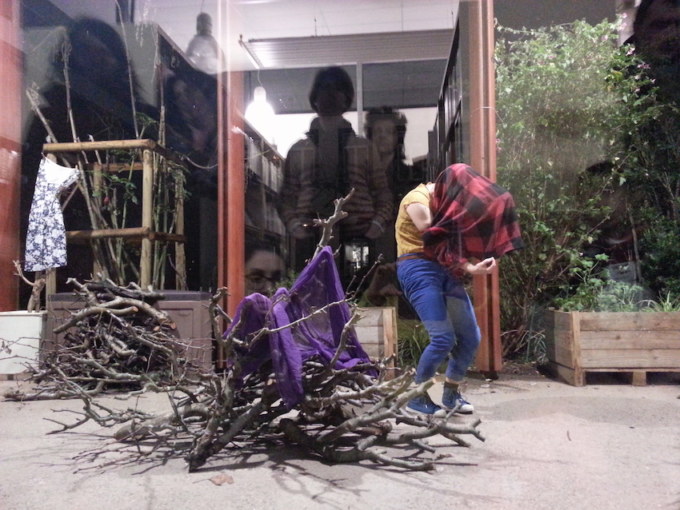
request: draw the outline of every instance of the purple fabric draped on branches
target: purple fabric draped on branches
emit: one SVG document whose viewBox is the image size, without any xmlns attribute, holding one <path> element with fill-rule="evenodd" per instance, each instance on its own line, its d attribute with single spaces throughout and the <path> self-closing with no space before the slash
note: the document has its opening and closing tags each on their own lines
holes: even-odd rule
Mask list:
<svg viewBox="0 0 680 510">
<path fill-rule="evenodd" d="M 325 247 L 304 269 L 290 289 L 280 288 L 271 299 L 261 294 L 250 294 L 239 304 L 232 325 L 225 334 L 247 342 L 247 351 L 238 352 L 241 357 L 241 379 L 256 371 L 265 363 L 271 360 L 280 394 L 287 407 L 291 408 L 303 400 L 302 367 L 306 360 L 316 357 L 321 362 L 327 363 L 331 361 L 339 344 L 343 328 L 351 316 L 349 305 L 344 300 L 344 293 L 330 247 Z M 355 332 L 351 331 L 347 339 L 345 350 L 340 356 L 334 369 L 347 369 L 362 363 L 369 363 L 370 359 L 358 341 Z M 332 303 L 325 311 L 295 325 L 261 337 L 255 342 L 250 341 L 258 331 L 264 327 L 275 329 L 291 324 Z"/>
</svg>

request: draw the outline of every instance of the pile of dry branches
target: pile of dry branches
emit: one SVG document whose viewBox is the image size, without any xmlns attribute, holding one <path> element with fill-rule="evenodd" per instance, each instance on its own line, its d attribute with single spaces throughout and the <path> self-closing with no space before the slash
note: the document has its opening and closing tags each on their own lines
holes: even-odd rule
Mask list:
<svg viewBox="0 0 680 510">
<path fill-rule="evenodd" d="M 480 422 L 462 423 L 453 420 L 454 412 L 443 418 L 414 416 L 406 411 L 405 404 L 412 398 L 428 390 L 432 382 L 414 385 L 412 369 L 398 375 L 386 368 L 390 360 L 362 364 L 349 369 L 335 369 L 336 361 L 345 349 L 346 333 L 356 318 L 350 320 L 339 340 L 335 357 L 329 361 L 318 357 L 305 361 L 302 373 L 304 399 L 291 409 L 283 403 L 271 363 L 266 363 L 257 371 L 242 378 L 240 352 L 248 352 L 249 343 L 258 338 L 238 338 L 232 334 L 223 338 L 219 329 L 214 326 L 214 340 L 225 355 L 227 368 L 219 372 L 202 373 L 183 357 L 187 347 L 175 336 L 174 323 L 153 305 L 163 294 L 143 290 L 136 286 L 120 287 L 109 281 L 80 283 L 70 280 L 86 305 L 54 332 L 67 332 L 54 351 L 46 354 L 32 379 L 37 389 L 30 394 L 17 391 L 6 394 L 6 398 L 17 400 L 45 398 L 81 398 L 85 406 L 73 423 L 51 420 L 60 425 L 58 432 L 73 429 L 91 420 L 105 427 L 116 427 L 114 439 L 131 445 L 129 451 L 146 458 L 153 453 L 162 453 L 163 458 L 183 456 L 192 472 L 201 467 L 211 457 L 231 445 L 296 444 L 313 455 L 332 462 L 357 462 L 366 460 L 413 470 L 430 470 L 443 456 L 425 442 L 428 437 L 441 436 L 451 441 L 437 441 L 438 446 L 468 445 L 461 435 L 471 435 L 483 441 L 477 427 Z M 172 410 L 162 416 L 147 412 L 138 405 L 121 410 L 107 407 L 98 396 L 114 390 L 118 400 L 148 392 L 165 393 Z M 212 317 L 225 316 L 217 305 L 225 291 L 221 289 L 213 298 Z M 265 328 L 260 332 L 265 336 L 273 331 Z M 313 313 L 326 313 L 323 308 Z M 339 304 L 330 302 L 325 308 Z"/>
<path fill-rule="evenodd" d="M 175 325 L 169 316 L 152 305 L 165 297 L 161 293 L 143 290 L 134 284 L 122 288 L 109 280 L 91 281 L 84 284 L 70 278 L 68 282 L 76 287 L 76 292 L 83 304 L 83 308 L 73 313 L 70 319 L 53 330 L 56 335 L 65 334 L 54 344 L 42 348 L 40 365 L 32 370 L 31 381 L 37 384 L 33 393 L 12 392 L 5 394 L 6 398 L 30 400 L 79 397 L 83 393 L 93 397 L 105 391 L 120 391 L 141 390 L 147 386 L 163 386 L 184 379 L 184 372 L 191 368 L 182 357 L 184 349 L 177 335 Z"/>
</svg>

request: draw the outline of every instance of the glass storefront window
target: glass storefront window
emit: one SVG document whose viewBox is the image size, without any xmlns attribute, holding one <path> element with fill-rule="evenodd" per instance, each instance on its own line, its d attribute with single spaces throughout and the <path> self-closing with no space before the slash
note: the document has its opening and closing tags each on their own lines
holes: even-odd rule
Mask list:
<svg viewBox="0 0 680 510">
<path fill-rule="evenodd" d="M 185 224 L 186 286 L 193 290 L 212 290 L 227 281 L 224 257 L 243 256 L 239 270 L 244 282 L 229 285 L 238 292 L 269 291 L 291 271 L 298 271 L 312 252 L 316 240 L 311 221 L 329 212 L 328 204 L 304 210 L 304 217 L 284 216 L 281 206 L 291 148 L 309 138 L 310 128 L 318 128 L 321 113 L 342 119 L 333 135 L 318 131 L 325 147 L 340 143 L 328 157 L 300 153 L 297 171 L 312 171 L 313 178 L 325 174 L 324 184 L 315 194 L 336 182 L 336 196 L 349 192 L 349 184 L 372 188 L 356 190 L 362 201 L 351 226 L 336 239 L 346 244 L 348 278 L 375 261 L 378 250 L 393 258 L 392 221 L 397 191 L 387 169 L 373 170 L 379 164 L 373 141 L 367 138 L 367 114 L 389 107 L 401 114 L 409 125 L 402 152 L 408 159 L 406 181 L 420 181 L 427 156 L 429 135 L 435 121 L 437 97 L 455 17 L 451 2 L 433 2 L 428 17 L 416 3 L 396 7 L 379 2 L 362 3 L 349 11 L 327 3 L 223 1 L 186 2 L 165 0 L 72 2 L 65 0 L 48 0 L 22 5 L 25 64 L 24 87 L 33 92 L 24 102 L 23 134 L 22 232 L 27 228 L 28 212 L 44 141 L 57 143 L 151 138 L 180 155 L 187 169 L 182 217 Z M 142 184 L 135 175 L 123 183 L 115 205 L 126 211 L 111 228 L 126 228 L 139 219 L 138 196 Z M 102 203 L 74 197 L 65 211 L 66 230 L 87 230 Z M 349 78 L 350 95 L 343 84 L 332 95 L 344 105 L 334 108 L 321 80 L 314 102 L 310 102 L 310 90 L 321 71 L 338 63 Z M 70 262 L 63 274 L 85 277 L 96 263 L 87 246 L 69 244 Z M 233 175 L 243 177 L 242 226 L 228 219 L 231 204 L 224 202 L 233 193 Z M 243 117 L 256 92 L 273 106 L 266 124 Z M 291 234 L 291 222 L 299 219 L 312 235 L 300 240 Z M 369 137 L 386 130 L 376 118 L 369 120 Z M 370 178 L 355 179 L 353 172 L 362 165 L 370 165 Z M 243 229 L 241 244 L 228 241 L 226 232 Z M 284 50 L 289 42 L 296 48 L 286 61 Z M 284 15 L 293 22 L 282 25 L 278 20 Z M 89 155 L 88 164 L 101 155 Z M 123 176 L 108 179 L 119 184 Z M 114 200 L 104 194 L 96 199 Z M 362 41 L 361 33 L 373 37 Z"/>
<path fill-rule="evenodd" d="M 185 223 L 186 287 L 195 290 L 211 290 L 228 283 L 236 296 L 265 287 L 269 290 L 301 268 L 316 242 L 311 223 L 315 216 L 329 213 L 328 204 L 304 203 L 295 213 L 285 212 L 285 195 L 305 171 L 324 186 L 307 188 L 315 200 L 321 200 L 320 188 L 338 184 L 335 195 L 347 191 L 358 165 L 383 165 L 370 182 L 389 189 L 368 189 L 368 208 L 354 210 L 355 224 L 335 239 L 352 247 L 338 253 L 362 253 L 345 266 L 372 264 L 381 252 L 389 262 L 395 258 L 392 227 L 395 207 L 407 188 L 431 175 L 453 159 L 469 158 L 469 91 L 465 65 L 470 49 L 462 36 L 456 66 L 449 68 L 454 30 L 466 3 L 451 1 L 385 3 L 378 1 L 356 2 L 350 9 L 335 2 L 257 2 L 246 0 L 206 0 L 200 3 L 177 0 L 104 0 L 85 2 L 44 0 L 22 3 L 22 36 L 25 59 L 23 88 L 31 92 L 23 100 L 22 132 L 23 152 L 21 230 L 25 233 L 37 169 L 49 129 L 57 142 L 151 138 L 179 154 L 187 167 L 183 219 Z M 537 26 L 575 19 L 613 17 L 622 2 L 543 2 L 538 10 L 531 2 L 495 1 L 495 13 L 500 23 L 512 26 Z M 349 101 L 342 84 L 333 92 L 342 105 L 334 113 L 343 128 L 332 136 L 317 129 L 320 106 L 310 103 L 310 92 L 319 72 L 336 65 L 348 75 L 353 90 Z M 91 214 L 85 201 L 74 196 L 65 213 L 68 230 L 91 228 Z M 84 246 L 72 245 L 74 266 L 63 271 L 71 277 L 89 274 L 93 263 Z M 314 149 L 321 132 L 326 149 L 336 142 L 336 150 L 322 159 L 312 149 L 298 158 L 293 169 L 290 150 L 303 139 Z M 272 107 L 264 121 L 244 115 L 257 94 Z M 137 221 L 132 190 L 140 184 L 132 178 L 126 191 L 130 200 L 125 221 Z M 399 146 L 393 152 L 399 164 L 393 164 L 386 146 L 397 141 Z M 305 196 L 305 189 L 292 191 L 295 200 Z M 241 205 L 232 197 L 241 188 Z M 233 204 L 243 210 L 234 216 Z M 266 258 L 271 267 L 260 267 Z M 458 31 L 465 36 L 465 24 Z"/>
</svg>

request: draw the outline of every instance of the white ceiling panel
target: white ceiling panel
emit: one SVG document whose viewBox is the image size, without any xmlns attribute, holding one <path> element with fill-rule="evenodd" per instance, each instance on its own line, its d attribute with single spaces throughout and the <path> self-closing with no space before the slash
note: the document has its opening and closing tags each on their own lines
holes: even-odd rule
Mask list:
<svg viewBox="0 0 680 510">
<path fill-rule="evenodd" d="M 263 68 L 276 68 L 307 67 L 334 64 L 336 65 L 371 62 L 375 63 L 417 60 L 447 59 L 450 51 L 454 32 L 450 29 L 439 30 L 361 34 L 354 34 L 331 36 L 267 39 L 255 39 L 246 42 L 247 50 L 255 56 Z"/>
</svg>

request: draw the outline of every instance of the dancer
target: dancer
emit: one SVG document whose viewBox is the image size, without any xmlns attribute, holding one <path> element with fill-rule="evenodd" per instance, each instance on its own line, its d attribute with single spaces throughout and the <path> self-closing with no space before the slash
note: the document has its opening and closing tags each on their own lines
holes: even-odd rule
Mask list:
<svg viewBox="0 0 680 510">
<path fill-rule="evenodd" d="M 396 222 L 397 260 L 397 274 L 403 292 L 416 311 L 430 337 L 430 342 L 421 356 L 416 371 L 415 383 L 419 384 L 432 378 L 441 364 L 449 357 L 442 399 L 443 409 L 471 414 L 475 408 L 461 395 L 459 388 L 475 356 L 480 340 L 480 332 L 471 302 L 461 279 L 465 274 L 478 275 L 491 274 L 497 267 L 497 258 L 523 246 L 512 197 L 509 193 L 464 164 L 456 164 L 448 168 L 439 175 L 434 183 L 421 184 L 407 194 L 401 201 Z M 413 411 L 428 415 L 443 415 L 442 407 L 434 403 L 427 393 L 411 400 L 406 406 Z"/>
</svg>

